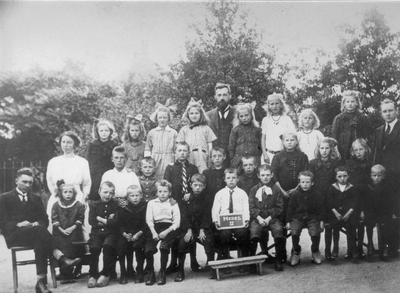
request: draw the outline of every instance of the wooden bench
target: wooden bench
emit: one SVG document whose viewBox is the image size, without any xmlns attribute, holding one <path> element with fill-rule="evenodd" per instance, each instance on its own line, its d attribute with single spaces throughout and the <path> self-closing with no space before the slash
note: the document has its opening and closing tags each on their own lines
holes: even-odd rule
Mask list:
<svg viewBox="0 0 400 293">
<path fill-rule="evenodd" d="M 262 264 L 265 260 L 268 257 L 265 255 L 259 255 L 255 256 L 251 256 L 238 258 L 221 260 L 211 261 L 210 260 L 209 265 L 214 269 L 216 269 L 217 280 L 219 281 L 220 279 L 219 269 L 230 267 L 234 267 L 244 265 L 257 264 L 257 268 L 260 275 L 262 275 Z"/>
</svg>

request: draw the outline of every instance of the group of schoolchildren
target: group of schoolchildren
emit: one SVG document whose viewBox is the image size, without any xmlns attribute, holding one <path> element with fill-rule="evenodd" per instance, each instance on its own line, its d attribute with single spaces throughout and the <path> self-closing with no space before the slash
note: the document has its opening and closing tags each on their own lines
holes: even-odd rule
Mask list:
<svg viewBox="0 0 400 293">
<path fill-rule="evenodd" d="M 269 95 L 266 104 L 266 116 L 259 127 L 250 104 L 237 105 L 227 153 L 224 148 L 211 146 L 216 136 L 207 124 L 207 118 L 201 104 L 191 100 L 183 116 L 187 123 L 178 133 L 168 125 L 172 115 L 167 107 L 159 106 L 152 117 L 159 125 L 147 134 L 139 116 L 129 118 L 126 125 L 125 140 L 122 146 L 103 148 L 102 152 L 108 152 L 115 168 L 106 172 L 97 182 L 89 207 L 89 223 L 92 227 L 89 241 L 90 255 L 89 288 L 106 286 L 115 269 L 117 258 L 121 268 L 120 284 L 126 284 L 131 276 L 139 283 L 164 285 L 167 273 L 176 272 L 175 283 L 185 280 L 184 266 L 186 254 L 190 253 L 190 266 L 193 271 L 208 270 L 210 279 L 217 276 L 209 265 L 210 260 L 230 258 L 229 244 L 234 239 L 243 257 L 255 255 L 260 243 L 261 253 L 268 253 L 269 230 L 274 240 L 276 252 L 275 269 L 280 272 L 287 261 L 286 239 L 291 235 L 292 241 L 289 263 L 293 267 L 299 264 L 302 248 L 299 243 L 302 230 L 307 227 L 311 240 L 312 263 L 321 264 L 320 235 L 325 229 L 325 259 L 332 262 L 339 257 L 339 231 L 345 232 L 347 239 L 346 258 L 353 260 L 372 256 L 377 252 L 382 259 L 396 254 L 398 246 L 391 236 L 394 218 L 398 217 L 393 191 L 385 180 L 385 168 L 380 165 L 372 165 L 369 159 L 370 150 L 366 139 L 369 130 L 364 116 L 358 112 L 361 106 L 357 92 L 345 92 L 342 101 L 342 112 L 334 120 L 332 134 L 334 138 L 326 137 L 318 130 L 320 120 L 311 109 L 303 110 L 299 116 L 299 130 L 297 134 L 282 96 L 278 94 Z M 66 235 L 83 223 L 84 209 L 80 207 L 61 221 L 56 205 L 69 206 L 74 200 L 74 188 L 59 181 L 59 201 L 53 208 L 53 225 L 62 224 Z M 243 214 L 243 227 L 231 229 L 220 229 L 219 214 Z M 201 268 L 196 259 L 196 243 L 203 245 L 207 259 L 206 268 Z M 111 140 L 112 126 L 108 121 L 101 121 L 94 127 L 100 137 L 102 128 L 109 128 L 107 140 Z M 154 255 L 160 241 L 160 268 L 157 281 L 154 270 Z M 378 226 L 379 250 L 375 250 L 373 242 L 373 229 Z M 239 266 L 239 272 L 256 272 L 256 266 Z M 364 229 L 367 233 L 367 256 L 363 251 Z M 103 255 L 103 268 L 99 273 L 98 264 L 101 251 Z M 93 165 L 93 155 L 89 146 L 88 162 Z M 136 273 L 133 267 L 133 251 L 137 262 Z M 64 243 L 62 248 L 72 248 L 71 243 Z M 225 268 L 223 273 L 230 274 L 230 268 Z M 172 258 L 168 267 L 169 253 Z"/>
</svg>

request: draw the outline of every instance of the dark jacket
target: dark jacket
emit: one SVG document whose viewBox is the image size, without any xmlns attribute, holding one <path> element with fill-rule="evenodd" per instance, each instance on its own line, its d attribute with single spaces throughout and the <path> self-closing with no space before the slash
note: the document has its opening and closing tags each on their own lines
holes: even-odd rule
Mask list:
<svg viewBox="0 0 400 293">
<path fill-rule="evenodd" d="M 22 221 L 37 222 L 41 225 L 47 228 L 49 221 L 42 202 L 39 196 L 29 192 L 27 195 L 27 203 L 23 204 L 20 199 L 17 191 L 14 189 L 11 191 L 0 195 L 0 228 L 5 238 L 8 247 L 10 247 L 19 244 L 15 242 L 17 236 L 17 232 L 25 227 L 19 228 L 16 225 Z"/>
<path fill-rule="evenodd" d="M 89 163 L 90 174 L 92 182 L 91 189 L 89 196 L 89 199 L 93 200 L 97 200 L 100 198 L 98 194 L 98 190 L 101 182 L 102 175 L 107 171 L 114 168 L 114 164 L 111 160 L 113 148 L 117 146 L 117 142 L 110 140 L 103 142 L 99 140 L 95 140 L 90 142 L 86 152 L 85 157 Z"/>
<path fill-rule="evenodd" d="M 293 221 L 295 219 L 303 221 L 304 219 L 322 221 L 325 219 L 325 211 L 323 203 L 323 199 L 319 191 L 312 187 L 309 191 L 305 191 L 299 186 L 291 193 L 288 207 L 286 220 L 289 222 Z"/>
<path fill-rule="evenodd" d="M 164 176 L 164 179 L 168 181 L 172 184 L 172 197 L 178 202 L 180 207 L 182 202 L 182 198 L 184 194 L 182 192 L 182 165 L 178 160 L 174 163 L 167 166 Z M 191 176 L 198 173 L 198 168 L 194 165 L 190 164 L 186 159 L 185 163 L 188 185 L 188 192 L 191 192 L 190 183 Z"/>
<path fill-rule="evenodd" d="M 115 214 L 114 215 L 118 212 L 119 208 L 117 201 L 111 200 L 108 202 L 103 202 L 100 200 L 90 203 L 89 218 L 89 223 L 92 227 L 91 234 L 97 234 L 102 235 L 110 233 L 118 233 L 118 229 L 114 225 L 115 222 L 109 220 L 106 226 L 100 225 L 99 221 L 95 218 L 98 216 L 104 218 L 108 220 L 111 214 Z"/>
<path fill-rule="evenodd" d="M 319 191 L 323 197 L 326 197 L 329 186 L 336 182 L 336 178 L 335 168 L 341 164 L 341 160 L 331 160 L 324 162 L 321 159 L 317 158 L 310 161 L 310 165 L 309 166 L 310 170 L 314 175 L 314 188 Z"/>
<path fill-rule="evenodd" d="M 257 171 L 255 170 L 250 176 L 245 173 L 244 173 L 239 176 L 239 180 L 237 184 L 237 186 L 245 191 L 249 197 L 250 191 L 253 187 L 259 183 L 259 179 L 257 176 Z"/>
<path fill-rule="evenodd" d="M 140 231 L 145 233 L 148 227 L 146 224 L 146 216 L 147 202 L 141 201 L 138 205 L 134 205 L 130 203 L 125 207 L 123 208 L 120 207 L 113 218 L 109 220 L 108 225 L 118 227 L 118 233 L 120 236 L 124 232 L 129 234 L 130 233 L 133 235 Z"/>
<path fill-rule="evenodd" d="M 366 159 L 362 161 L 353 158 L 350 159 L 346 161 L 346 166 L 348 167 L 349 171 L 349 183 L 350 183 L 356 187 L 359 188 L 369 183 L 372 164 L 372 162 Z"/>
<path fill-rule="evenodd" d="M 257 191 L 265 185 L 260 183 L 252 187 L 249 196 L 249 203 L 250 215 L 251 219 L 255 219 L 259 216 L 265 219 L 271 215 L 272 220 L 279 217 L 283 210 L 283 196 L 279 188 L 274 184 L 268 187 L 272 189 L 272 194 L 268 194 L 263 191 L 261 193 L 261 200 L 257 196 Z"/>
<path fill-rule="evenodd" d="M 355 139 L 362 138 L 367 139 L 371 131 L 368 120 L 366 116 L 358 112 L 353 113 L 349 113 L 343 112 L 335 117 L 332 126 L 332 137 L 338 141 L 338 149 L 340 153 L 343 160 L 346 160 L 350 158 L 350 151 L 351 145 Z"/>
<path fill-rule="evenodd" d="M 343 216 L 351 209 L 353 209 L 353 213 L 351 214 L 351 218 L 354 218 L 354 216 L 357 212 L 357 206 L 358 190 L 351 184 L 349 182 L 343 192 L 340 189 L 338 183 L 335 183 L 330 186 L 328 193 L 327 201 L 327 205 L 329 212 L 328 219 L 336 221 L 336 217 L 332 210 L 334 209 Z"/>
<path fill-rule="evenodd" d="M 198 231 L 201 229 L 208 229 L 211 227 L 212 221 L 211 213 L 212 203 L 209 196 L 203 192 L 201 194 L 196 196 L 192 193 L 190 197 L 189 201 L 183 201 L 180 207 L 181 215 L 181 224 L 180 228 L 185 231 L 191 227 L 194 231 Z"/>
<path fill-rule="evenodd" d="M 280 186 L 286 191 L 290 190 L 294 188 L 298 185 L 298 176 L 301 171 L 306 171 L 309 167 L 309 163 L 307 155 L 302 152 L 298 150 L 291 152 L 287 152 L 284 150 L 274 156 L 271 165 L 273 169 L 274 175 L 275 180 L 280 183 Z"/>
<path fill-rule="evenodd" d="M 226 185 L 224 178 L 224 174 L 225 168 L 218 169 L 210 168 L 212 169 L 207 169 L 203 171 L 203 174 L 206 178 L 206 185 L 205 192 L 210 198 L 212 202 L 213 202 L 215 195 L 219 190 L 223 189 Z"/>
</svg>

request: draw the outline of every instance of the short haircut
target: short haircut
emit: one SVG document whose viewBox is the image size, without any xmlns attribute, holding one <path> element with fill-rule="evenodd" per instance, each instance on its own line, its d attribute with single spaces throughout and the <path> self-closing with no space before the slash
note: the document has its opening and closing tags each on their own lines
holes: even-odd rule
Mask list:
<svg viewBox="0 0 400 293">
<path fill-rule="evenodd" d="M 335 168 L 335 174 L 337 174 L 339 172 L 347 172 L 347 174 L 349 174 L 349 170 L 347 166 L 342 165 Z"/>
<path fill-rule="evenodd" d="M 101 191 L 103 186 L 105 185 L 109 187 L 114 189 L 115 191 L 115 186 L 112 182 L 108 181 L 105 181 L 101 183 L 99 188 L 99 192 Z"/>
<path fill-rule="evenodd" d="M 129 192 L 137 192 L 135 191 L 139 192 L 140 195 L 144 194 L 142 192 L 141 186 L 137 185 L 130 185 L 127 189 L 126 193 L 127 193 L 128 196 Z"/>
<path fill-rule="evenodd" d="M 159 187 L 167 187 L 170 193 L 172 190 L 172 184 L 168 181 L 164 179 L 161 180 L 156 182 L 157 191 Z"/>
<path fill-rule="evenodd" d="M 314 119 L 314 123 L 312 128 L 315 129 L 319 128 L 320 124 L 320 121 L 318 117 L 314 111 L 311 109 L 310 108 L 302 110 L 299 116 L 298 120 L 299 128 L 303 128 L 303 117 L 306 115 L 311 115 Z"/>
<path fill-rule="evenodd" d="M 112 157 L 114 156 L 114 152 L 119 153 L 120 153 L 124 154 L 125 158 L 127 155 L 125 148 L 121 146 L 116 146 L 112 151 Z"/>
<path fill-rule="evenodd" d="M 380 107 L 382 107 L 384 105 L 389 104 L 393 104 L 395 109 L 397 109 L 397 105 L 396 102 L 388 98 L 386 98 L 381 102 Z"/>
<path fill-rule="evenodd" d="M 197 182 L 201 183 L 205 185 L 206 183 L 206 177 L 204 175 L 197 173 L 192 176 L 190 182 L 191 180 L 191 183 Z"/>
<path fill-rule="evenodd" d="M 241 163 L 242 161 L 242 164 L 244 159 L 248 160 L 249 159 L 253 159 L 253 163 L 256 165 L 257 165 L 256 160 L 256 156 L 246 155 L 242 157 L 241 158 Z"/>
<path fill-rule="evenodd" d="M 235 168 L 227 168 L 226 170 L 225 168 L 224 175 L 225 178 L 226 174 L 236 174 L 237 177 L 238 175 L 238 170 Z"/>
<path fill-rule="evenodd" d="M 229 84 L 219 83 L 217 83 L 214 89 L 214 93 L 215 92 L 219 89 L 227 88 L 228 89 L 228 93 L 231 94 L 231 89 Z"/>
<path fill-rule="evenodd" d="M 177 142 L 174 147 L 174 151 L 175 153 L 179 145 L 180 146 L 186 146 L 187 149 L 190 153 L 190 147 L 187 142 L 183 141 L 179 142 Z"/>
<path fill-rule="evenodd" d="M 386 173 L 386 168 L 383 166 L 379 164 L 377 164 L 371 167 L 371 173 L 374 172 L 378 172 L 383 174 L 384 176 Z"/>
<path fill-rule="evenodd" d="M 142 158 L 140 161 L 139 159 L 138 166 L 139 169 L 142 168 L 143 164 L 145 163 L 149 163 L 153 165 L 155 168 L 156 166 L 156 162 L 153 158 L 149 157 L 144 157 L 146 158 Z"/>
<path fill-rule="evenodd" d="M 366 152 L 365 153 L 365 159 L 369 159 L 371 152 L 371 150 L 367 143 L 365 139 L 361 138 L 359 138 L 354 141 L 351 146 L 350 153 L 352 157 L 355 157 L 355 153 L 354 150 L 355 146 L 357 143 L 364 147 Z"/>
<path fill-rule="evenodd" d="M 271 171 L 269 172 L 273 173 L 273 168 L 268 164 L 264 164 L 258 167 L 258 173 L 261 173 L 263 171 Z"/>
<path fill-rule="evenodd" d="M 360 93 L 358 91 L 354 91 L 348 90 L 349 91 L 344 91 L 342 94 L 341 107 L 341 111 L 344 112 L 346 111 L 345 106 L 345 102 L 347 97 L 354 97 L 358 105 L 356 109 L 359 112 L 363 111 L 362 110 L 362 105 L 360 97 Z"/>
<path fill-rule="evenodd" d="M 58 140 L 58 142 L 61 146 L 61 141 L 64 136 L 68 136 L 69 137 L 74 141 L 74 146 L 78 148 L 81 142 L 80 138 L 78 136 L 75 132 L 71 131 L 67 131 L 63 133 L 62 133 Z"/>
<path fill-rule="evenodd" d="M 218 147 L 213 147 L 210 152 L 210 157 L 212 156 L 213 152 L 219 152 L 223 155 L 226 156 L 226 152 L 224 148 Z"/>
<path fill-rule="evenodd" d="M 19 169 L 16 174 L 16 178 L 18 178 L 22 176 L 22 175 L 26 175 L 32 177 L 34 177 L 34 174 L 32 169 L 27 167 L 25 167 L 20 169 Z"/>
<path fill-rule="evenodd" d="M 301 176 L 310 177 L 313 182 L 314 180 L 314 176 L 313 172 L 312 172 L 308 170 L 304 171 L 301 171 L 298 176 L 298 178 L 299 180 Z"/>
</svg>

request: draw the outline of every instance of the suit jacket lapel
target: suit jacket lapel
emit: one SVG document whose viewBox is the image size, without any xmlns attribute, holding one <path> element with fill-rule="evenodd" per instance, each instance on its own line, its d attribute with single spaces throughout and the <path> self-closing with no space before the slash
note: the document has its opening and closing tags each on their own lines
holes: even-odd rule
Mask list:
<svg viewBox="0 0 400 293">
<path fill-rule="evenodd" d="M 13 205 L 18 206 L 22 206 L 22 203 L 19 197 L 19 195 L 16 189 L 14 189 L 12 193 L 12 195 L 11 199 L 13 203 Z M 27 200 L 29 200 L 29 197 L 27 197 Z"/>
<path fill-rule="evenodd" d="M 398 133 L 400 129 L 400 125 L 399 121 L 397 121 L 394 126 L 393 129 L 389 135 L 389 138 L 388 136 L 386 146 L 390 144 L 394 139 L 396 136 L 397 138 Z"/>
</svg>

